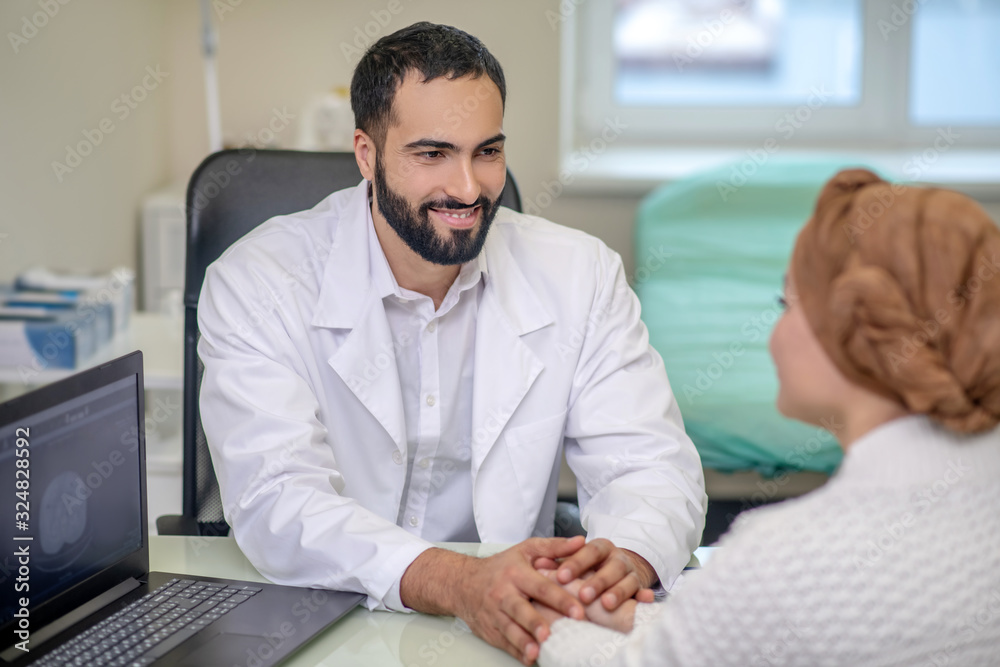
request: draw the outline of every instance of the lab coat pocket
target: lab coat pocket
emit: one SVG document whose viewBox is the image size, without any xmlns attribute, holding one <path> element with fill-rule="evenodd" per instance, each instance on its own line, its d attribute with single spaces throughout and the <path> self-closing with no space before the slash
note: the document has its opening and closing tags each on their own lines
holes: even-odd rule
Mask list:
<svg viewBox="0 0 1000 667">
<path fill-rule="evenodd" d="M 548 488 L 553 478 L 553 471 L 559 464 L 558 455 L 563 436 L 567 412 L 565 410 L 559 413 L 525 425 L 510 429 L 504 434 L 504 443 L 524 503 L 526 527 L 529 531 L 534 528 Z"/>
</svg>

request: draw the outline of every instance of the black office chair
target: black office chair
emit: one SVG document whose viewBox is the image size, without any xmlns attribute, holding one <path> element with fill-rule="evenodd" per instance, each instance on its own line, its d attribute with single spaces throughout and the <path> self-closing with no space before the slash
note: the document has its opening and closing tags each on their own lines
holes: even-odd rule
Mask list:
<svg viewBox="0 0 1000 667">
<path fill-rule="evenodd" d="M 160 535 L 228 535 L 229 527 L 225 520 L 217 481 L 199 414 L 199 397 L 203 368 L 196 349 L 200 335 L 197 320 L 198 301 L 206 270 L 230 245 L 269 218 L 311 208 L 332 192 L 358 184 L 362 178 L 353 153 L 239 149 L 220 151 L 207 157 L 192 174 L 187 193 L 187 258 L 184 296 L 185 322 L 184 345 L 183 436 L 183 514 L 157 517 L 156 526 Z M 514 178 L 508 169 L 506 184 L 501 196 L 501 204 L 517 211 L 521 211 L 521 201 Z"/>
</svg>

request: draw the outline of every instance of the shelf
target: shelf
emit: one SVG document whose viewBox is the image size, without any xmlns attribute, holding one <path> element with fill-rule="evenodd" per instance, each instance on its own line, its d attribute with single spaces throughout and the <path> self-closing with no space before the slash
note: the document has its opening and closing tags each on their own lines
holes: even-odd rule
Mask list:
<svg viewBox="0 0 1000 667">
<path fill-rule="evenodd" d="M 22 378 L 22 371 L 15 367 L 0 367 L 0 384 L 31 386 L 40 386 L 66 377 L 136 350 L 142 350 L 143 357 L 145 389 L 162 389 L 179 391 L 183 389 L 183 321 L 181 317 L 168 316 L 157 313 L 134 312 L 127 330 L 118 333 L 113 339 L 75 369 L 49 369 L 38 371 L 30 371 L 30 376 Z"/>
</svg>

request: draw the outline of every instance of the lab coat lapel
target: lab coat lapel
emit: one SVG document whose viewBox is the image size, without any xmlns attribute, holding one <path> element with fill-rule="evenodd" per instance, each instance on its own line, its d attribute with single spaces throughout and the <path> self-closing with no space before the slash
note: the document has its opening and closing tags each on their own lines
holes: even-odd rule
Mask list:
<svg viewBox="0 0 1000 667">
<path fill-rule="evenodd" d="M 328 360 L 329 364 L 359 400 L 378 421 L 395 443 L 401 454 L 406 455 L 405 427 L 401 391 L 392 336 L 381 297 L 377 294 L 371 280 L 367 202 L 367 182 L 362 182 L 340 216 L 334 244 L 326 264 L 317 310 L 312 320 L 314 326 L 350 330 L 344 341 Z"/>
<path fill-rule="evenodd" d="M 405 426 L 400 384 L 391 334 L 381 299 L 372 297 L 371 303 L 339 349 L 328 360 L 329 364 L 366 408 L 380 423 L 395 443 L 400 454 L 406 455 Z"/>
<path fill-rule="evenodd" d="M 487 282 L 479 310 L 474 358 L 472 445 L 471 460 L 474 479 L 507 423 L 544 367 L 543 362 L 520 337 L 555 321 L 544 308 L 514 259 L 503 237 L 496 233 L 489 237 L 484 250 L 487 254 Z"/>
</svg>

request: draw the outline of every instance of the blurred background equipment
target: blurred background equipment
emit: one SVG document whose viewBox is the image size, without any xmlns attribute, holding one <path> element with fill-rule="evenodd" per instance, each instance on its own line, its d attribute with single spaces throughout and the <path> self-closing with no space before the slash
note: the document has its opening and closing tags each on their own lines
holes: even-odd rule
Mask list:
<svg viewBox="0 0 1000 667">
<path fill-rule="evenodd" d="M 339 85 L 326 93 L 315 97 L 307 103 L 303 110 L 300 122 L 297 146 L 298 150 L 325 151 L 353 151 L 354 116 L 350 103 L 349 88 Z"/>
</svg>

